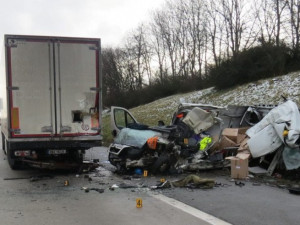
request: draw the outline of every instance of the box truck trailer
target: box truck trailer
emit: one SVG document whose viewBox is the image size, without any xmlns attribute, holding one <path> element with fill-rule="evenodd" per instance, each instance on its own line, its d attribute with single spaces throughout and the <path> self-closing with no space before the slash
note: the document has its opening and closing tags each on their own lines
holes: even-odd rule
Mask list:
<svg viewBox="0 0 300 225">
<path fill-rule="evenodd" d="M 65 165 L 69 163 L 74 164 L 82 162 L 83 156 L 87 149 L 101 145 L 102 141 L 101 128 L 101 117 L 102 101 L 101 86 L 102 82 L 101 65 L 101 43 L 99 38 L 85 38 L 42 36 L 4 35 L 4 52 L 1 59 L 3 63 L 1 67 L 1 84 L 0 88 L 2 101 L 1 124 L 2 148 L 7 156 L 7 161 L 12 169 L 18 168 L 25 163 L 41 167 L 50 167 L 54 165 Z"/>
</svg>

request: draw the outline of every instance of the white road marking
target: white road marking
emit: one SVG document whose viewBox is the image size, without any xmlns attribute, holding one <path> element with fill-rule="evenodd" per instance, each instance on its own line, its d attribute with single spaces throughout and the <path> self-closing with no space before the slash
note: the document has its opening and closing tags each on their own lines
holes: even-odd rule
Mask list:
<svg viewBox="0 0 300 225">
<path fill-rule="evenodd" d="M 151 196 L 168 204 L 187 213 L 204 221 L 210 224 L 215 225 L 233 225 L 213 216 L 199 210 L 186 204 L 171 198 L 165 196 L 160 194 L 150 194 Z"/>
</svg>

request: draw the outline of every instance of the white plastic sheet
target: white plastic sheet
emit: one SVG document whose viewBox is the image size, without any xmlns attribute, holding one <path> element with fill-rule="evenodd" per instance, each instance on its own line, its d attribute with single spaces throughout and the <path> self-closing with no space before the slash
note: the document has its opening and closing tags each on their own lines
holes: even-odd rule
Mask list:
<svg viewBox="0 0 300 225">
<path fill-rule="evenodd" d="M 289 170 L 296 169 L 300 167 L 300 149 L 298 148 L 292 149 L 286 146 L 285 146 L 284 150 L 282 154 L 285 165 L 288 171 Z"/>
<path fill-rule="evenodd" d="M 297 105 L 290 100 L 286 102 L 273 109 L 258 123 L 254 126 L 247 130 L 246 134 L 251 138 L 248 142 L 249 148 L 251 153 L 254 158 L 262 156 L 272 152 L 276 150 L 281 144 L 285 144 L 291 148 L 296 148 L 300 146 L 296 143 L 299 138 L 300 134 L 300 116 L 299 111 Z M 288 129 L 288 133 L 287 137 L 283 137 L 283 131 Z"/>
</svg>

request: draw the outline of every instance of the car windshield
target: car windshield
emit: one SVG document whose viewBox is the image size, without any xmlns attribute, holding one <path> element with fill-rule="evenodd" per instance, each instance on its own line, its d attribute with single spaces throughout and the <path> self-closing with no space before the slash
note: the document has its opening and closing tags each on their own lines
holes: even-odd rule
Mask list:
<svg viewBox="0 0 300 225">
<path fill-rule="evenodd" d="M 127 128 L 123 128 L 117 136 L 114 141 L 114 143 L 119 144 L 133 146 L 140 148 L 143 146 L 150 137 L 159 136 L 161 136 L 161 133 L 150 130 L 138 130 Z"/>
</svg>

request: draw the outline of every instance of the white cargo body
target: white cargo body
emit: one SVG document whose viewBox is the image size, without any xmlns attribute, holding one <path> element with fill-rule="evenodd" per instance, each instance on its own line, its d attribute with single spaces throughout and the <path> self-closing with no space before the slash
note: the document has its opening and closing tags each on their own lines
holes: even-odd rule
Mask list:
<svg viewBox="0 0 300 225">
<path fill-rule="evenodd" d="M 80 158 L 80 152 L 95 146 L 100 146 L 102 141 L 101 128 L 101 112 L 102 106 L 101 83 L 101 50 L 100 39 L 84 38 L 54 37 L 13 35 L 5 35 L 5 73 L 1 74 L 1 96 L 3 100 L 3 106 L 1 124 L 3 147 L 8 155 L 9 162 L 12 168 L 17 160 L 46 158 L 50 150 L 56 153 L 61 152 L 75 158 Z"/>
</svg>

